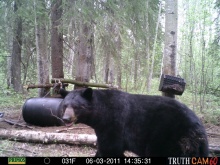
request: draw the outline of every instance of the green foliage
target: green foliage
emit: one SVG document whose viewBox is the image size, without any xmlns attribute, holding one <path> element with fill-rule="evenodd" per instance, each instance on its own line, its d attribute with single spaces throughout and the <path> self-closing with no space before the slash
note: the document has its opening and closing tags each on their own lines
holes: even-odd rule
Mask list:
<svg viewBox="0 0 220 165">
<path fill-rule="evenodd" d="M 33 90 L 26 91 L 22 94 L 14 92 L 12 89 L 6 89 L 5 86 L 2 86 L 0 94 L 0 106 L 2 109 L 7 108 L 10 110 L 15 109 L 20 109 L 24 103 L 26 99 L 33 97 L 37 97 L 37 90 L 35 89 L 31 89 Z"/>
<path fill-rule="evenodd" d="M 62 20 L 63 26 L 57 27 L 64 33 L 64 66 L 65 78 L 75 78 L 75 66 L 77 61 L 74 61 L 77 55 L 76 47 L 79 41 L 78 35 L 81 23 L 87 23 L 92 25 L 94 38 L 95 76 L 92 77 L 91 82 L 105 83 L 103 78 L 107 56 L 112 60 L 114 75 L 114 85 L 116 85 L 117 67 L 120 62 L 121 72 L 121 82 L 122 90 L 132 93 L 137 93 L 159 95 L 162 93 L 158 91 L 159 85 L 159 79 L 162 60 L 164 38 L 163 37 L 163 18 L 160 24 L 156 48 L 154 71 L 152 83 L 151 91 L 147 93 L 147 76 L 149 69 L 146 64 L 151 61 L 159 4 L 164 2 L 157 0 L 72 0 L 63 0 L 63 13 Z M 187 84 L 187 88 L 182 96 L 177 96 L 177 98 L 193 109 L 197 113 L 204 116 L 206 122 L 218 122 L 219 115 L 220 79 L 220 50 L 219 43 L 220 35 L 219 1 L 205 0 L 198 1 L 192 0 L 186 1 L 179 1 L 179 18 L 178 45 L 178 74 L 186 80 Z M 46 10 L 43 5 L 43 1 L 29 0 L 22 0 L 22 7 L 15 13 L 22 16 L 23 25 L 22 65 L 22 73 L 23 85 L 30 83 L 37 84 L 37 65 L 35 35 L 35 13 L 45 18 L 37 22 L 46 21 L 47 36 L 48 40 L 48 52 L 50 52 L 50 10 L 51 0 L 46 0 Z M 12 45 L 13 27 L 15 16 L 13 10 L 14 0 L 1 0 L 0 5 L 0 82 L 2 89 L 0 93 L 0 106 L 5 107 L 12 105 L 17 105 L 21 106 L 26 98 L 33 96 L 37 96 L 37 89 L 32 89 L 25 95 L 16 94 L 11 89 L 7 89 L 7 63 L 12 51 L 11 45 Z M 118 41 L 119 37 L 121 41 L 121 48 L 119 48 Z M 134 75 L 137 74 L 137 80 L 134 84 Z M 70 48 L 74 53 L 70 56 Z M 151 49 L 147 52 L 147 45 Z M 67 89 L 71 90 L 72 86 Z"/>
</svg>

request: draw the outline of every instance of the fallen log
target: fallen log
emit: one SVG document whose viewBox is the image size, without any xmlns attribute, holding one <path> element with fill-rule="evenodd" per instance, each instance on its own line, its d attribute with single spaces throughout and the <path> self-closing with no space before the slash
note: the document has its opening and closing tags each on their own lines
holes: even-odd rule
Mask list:
<svg viewBox="0 0 220 165">
<path fill-rule="evenodd" d="M 110 88 L 117 89 L 119 88 L 110 84 L 101 84 L 95 83 L 83 82 L 69 79 L 57 78 L 52 78 L 51 81 L 51 83 L 61 82 L 64 83 L 68 83 L 75 84 L 79 86 L 84 86 L 88 87 L 87 86 L 95 87 L 106 88 Z"/>
<path fill-rule="evenodd" d="M 81 134 L 63 133 L 52 133 L 39 131 L 35 131 L 17 130 L 0 130 L 0 139 L 4 139 L 16 141 L 28 142 L 39 143 L 43 143 L 48 144 L 55 143 L 60 144 L 58 143 L 65 144 L 82 144 L 95 146 L 97 138 L 96 135 L 85 134 Z"/>
<path fill-rule="evenodd" d="M 84 134 L 61 133 L 52 133 L 40 131 L 36 131 L 16 130 L 0 130 L 0 139 L 5 139 L 14 141 L 29 142 L 35 143 L 54 144 L 70 144 L 85 145 L 89 145 L 95 147 L 96 145 L 97 138 L 96 135 Z M 217 146 L 210 144 L 209 147 L 210 152 L 215 154 L 218 155 L 220 154 L 220 146 Z"/>
<path fill-rule="evenodd" d="M 210 136 L 218 138 L 220 138 L 220 134 L 217 133 L 207 132 L 207 135 Z"/>
<path fill-rule="evenodd" d="M 216 155 L 220 156 L 220 146 L 210 145 L 209 146 L 210 153 L 214 153 Z"/>
</svg>

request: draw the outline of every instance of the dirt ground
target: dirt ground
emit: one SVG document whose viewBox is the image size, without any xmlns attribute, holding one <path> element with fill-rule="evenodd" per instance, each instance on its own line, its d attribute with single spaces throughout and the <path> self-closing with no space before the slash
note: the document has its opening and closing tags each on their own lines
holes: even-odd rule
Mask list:
<svg viewBox="0 0 220 165">
<path fill-rule="evenodd" d="M 56 144 L 49 144 L 31 143 L 21 142 L 4 139 L 4 140 L 0 138 L 0 156 L 18 156 L 51 157 L 62 157 L 66 156 L 75 157 L 91 157 L 95 155 L 96 150 L 95 146 L 78 145 Z M 22 117 L 22 111 L 17 109 L 17 110 L 10 108 L 0 109 L 0 112 L 4 112 L 4 119 L 16 122 L 20 124 L 27 125 L 31 126 L 34 129 L 26 128 L 28 127 L 16 126 L 8 123 L 4 121 L 0 121 L 0 129 L 15 130 L 26 130 L 39 131 L 50 132 L 54 133 L 58 130 L 65 130 L 66 133 L 83 134 L 95 134 L 93 129 L 86 125 L 80 124 L 74 125 L 74 129 L 69 130 L 67 131 L 65 126 L 45 127 L 34 126 L 26 123 L 25 122 Z M 216 136 L 212 134 L 219 134 L 220 130 L 220 126 L 210 125 L 212 124 L 206 124 L 205 126 L 209 136 L 208 135 L 209 141 L 209 145 L 216 146 L 220 147 L 220 135 Z M 131 153 L 127 152 L 126 155 L 129 156 L 135 156 Z M 211 156 L 220 156 L 220 155 L 215 155 L 211 152 Z"/>
</svg>

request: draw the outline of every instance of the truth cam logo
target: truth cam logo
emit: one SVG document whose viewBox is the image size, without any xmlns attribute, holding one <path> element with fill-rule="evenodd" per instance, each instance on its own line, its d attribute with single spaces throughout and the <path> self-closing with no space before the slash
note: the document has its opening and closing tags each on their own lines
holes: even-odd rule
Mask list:
<svg viewBox="0 0 220 165">
<path fill-rule="evenodd" d="M 191 163 L 195 165 L 201 165 L 199 164 L 204 165 L 217 165 L 218 161 L 218 157 L 207 158 L 203 158 L 202 156 L 202 158 L 200 157 L 196 158 L 198 157 L 194 157 L 191 159 Z"/>
<path fill-rule="evenodd" d="M 193 158 L 185 157 L 168 157 L 169 165 L 192 165 L 190 164 L 195 165 L 217 165 L 218 163 L 218 157 L 192 157 Z"/>
</svg>

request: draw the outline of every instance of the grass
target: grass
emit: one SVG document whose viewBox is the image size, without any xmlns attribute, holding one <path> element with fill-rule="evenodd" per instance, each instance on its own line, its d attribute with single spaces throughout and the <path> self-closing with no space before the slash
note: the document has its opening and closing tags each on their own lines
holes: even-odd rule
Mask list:
<svg viewBox="0 0 220 165">
<path fill-rule="evenodd" d="M 194 99 L 194 94 L 190 92 L 186 85 L 186 88 L 184 92 L 181 96 L 176 96 L 176 99 L 185 104 L 190 108 L 201 118 L 202 118 L 205 123 L 211 123 L 216 125 L 220 125 L 220 101 L 219 97 L 212 95 L 207 94 L 205 97 L 204 106 L 202 112 L 200 109 L 199 95 L 197 96 L 197 100 Z M 26 99 L 33 97 L 37 97 L 37 89 L 30 89 L 29 91 L 25 91 L 25 94 L 18 94 L 9 89 L 5 90 L 3 91 L 5 92 L 0 93 L 0 106 L 3 110 L 3 108 L 11 107 L 15 107 L 15 109 L 21 108 L 21 107 L 25 102 Z M 148 93 L 146 90 L 146 85 L 143 83 L 138 85 L 142 87 L 137 88 L 136 90 L 130 87 L 128 90 L 129 93 L 135 93 L 153 95 L 161 95 L 161 93 L 158 89 L 159 85 L 159 81 L 158 78 L 156 78 L 152 80 L 151 90 Z M 73 88 L 69 88 L 66 90 L 70 90 Z"/>
<path fill-rule="evenodd" d="M 6 89 L 6 90 L 3 91 L 5 92 L 1 92 L 0 95 L 0 106 L 1 108 L 14 107 L 20 107 L 24 104 L 25 100 L 31 97 L 37 97 L 37 91 L 35 90 L 36 91 L 31 91 L 29 92 L 25 91 L 24 94 L 17 93 L 10 89 Z"/>
</svg>

